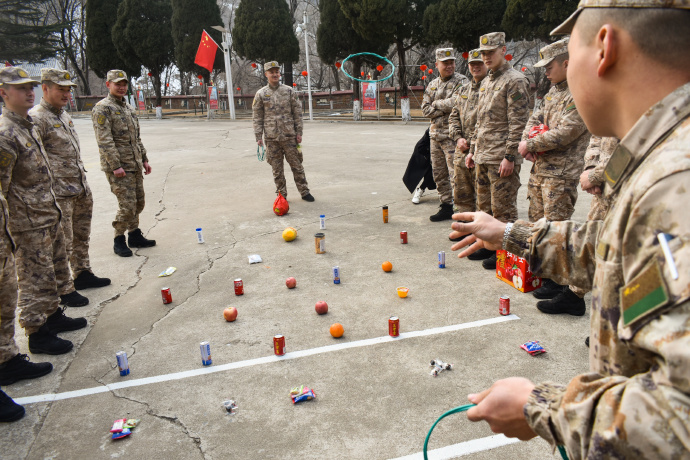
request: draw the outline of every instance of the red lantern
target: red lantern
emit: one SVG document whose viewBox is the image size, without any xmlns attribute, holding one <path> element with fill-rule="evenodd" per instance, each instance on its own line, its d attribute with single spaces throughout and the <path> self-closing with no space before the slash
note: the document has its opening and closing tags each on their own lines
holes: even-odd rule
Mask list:
<svg viewBox="0 0 690 460">
<path fill-rule="evenodd" d="M 361 73 L 362 78 L 363 76 L 364 78 L 365 73 L 363 70 Z"/>
<path fill-rule="evenodd" d="M 169 87 L 169 83 L 166 83 L 166 87 Z"/>
<path fill-rule="evenodd" d="M 152 77 L 154 75 L 150 72 L 148 72 L 148 77 Z"/>
<path fill-rule="evenodd" d="M 513 57 L 511 54 L 506 54 L 505 57 L 506 61 L 512 61 Z"/>
<path fill-rule="evenodd" d="M 197 79 L 201 79 L 199 80 L 203 79 L 203 76 L 201 75 L 196 76 L 199 78 Z"/>
<path fill-rule="evenodd" d="M 236 89 L 238 92 L 242 90 L 240 89 L 242 88 L 238 87 Z"/>
<path fill-rule="evenodd" d="M 302 71 L 302 76 L 305 76 L 305 78 L 308 74 L 309 73 L 305 70 L 306 71 Z"/>
<path fill-rule="evenodd" d="M 293 82 L 293 87 L 296 87 L 297 85 L 298 84 Z"/>
<path fill-rule="evenodd" d="M 342 65 L 342 63 L 340 62 L 336 62 L 335 64 L 336 68 L 340 69 Z"/>
<path fill-rule="evenodd" d="M 423 77 L 422 75 L 422 80 L 427 80 L 425 79 L 427 78 L 425 74 Z"/>
<path fill-rule="evenodd" d="M 383 66 L 382 65 L 378 65 L 376 68 L 378 72 L 381 72 L 383 70 Z"/>
<path fill-rule="evenodd" d="M 523 72 L 524 72 L 528 69 L 526 67 L 522 67 L 521 70 Z"/>
<path fill-rule="evenodd" d="M 433 69 L 429 68 L 431 69 L 428 69 L 428 73 L 431 74 L 433 74 Z"/>
<path fill-rule="evenodd" d="M 252 68 L 256 68 L 257 66 L 257 64 L 253 62 L 252 61 L 251 66 Z"/>
<path fill-rule="evenodd" d="M 468 52 L 464 52 L 463 51 L 462 56 L 466 61 L 468 59 L 469 55 L 469 53 Z"/>
<path fill-rule="evenodd" d="M 423 72 L 427 70 L 427 65 L 423 64 L 421 65 L 420 66 L 420 70 Z"/>
</svg>

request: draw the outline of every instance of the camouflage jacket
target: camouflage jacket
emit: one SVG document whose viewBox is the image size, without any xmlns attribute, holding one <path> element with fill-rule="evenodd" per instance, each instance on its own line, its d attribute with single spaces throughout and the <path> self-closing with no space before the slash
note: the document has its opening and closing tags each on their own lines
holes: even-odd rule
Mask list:
<svg viewBox="0 0 690 460">
<path fill-rule="evenodd" d="M 571 460 L 608 458 L 623 459 L 687 459 L 690 446 L 690 268 L 690 215 L 687 211 L 690 189 L 690 83 L 686 83 L 650 108 L 623 139 L 606 166 L 604 194 L 613 203 L 604 220 L 579 224 L 571 221 L 548 222 L 543 219 L 533 224 L 517 221 L 504 244 L 505 249 L 527 258 L 533 270 L 559 282 L 592 289 L 590 372 L 576 377 L 565 386 L 549 382 L 537 384 L 524 409 L 529 426 L 553 445 L 564 444 Z M 657 238 L 660 233 L 673 235 L 669 244 L 679 277 L 674 280 Z"/>
<path fill-rule="evenodd" d="M 2 208 L 0 214 L 0 260 L 5 259 L 15 252 L 16 247 L 10 231 L 8 204 L 3 193 L 0 193 L 0 207 Z"/>
<path fill-rule="evenodd" d="M 604 169 L 608 161 L 619 142 L 618 138 L 608 137 L 603 138 L 596 136 L 591 136 L 591 140 L 586 150 L 584 158 L 584 169 L 589 170 L 588 179 L 592 184 L 600 186 L 604 183 L 605 179 L 604 174 Z"/>
<path fill-rule="evenodd" d="M 471 146 L 470 142 L 476 125 L 478 108 L 479 94 L 479 89 L 482 81 L 478 82 L 472 80 L 471 84 L 464 85 L 456 97 L 454 106 L 449 116 L 449 134 L 451 139 L 455 142 L 461 138 L 465 138 L 470 146 L 471 152 Z"/>
<path fill-rule="evenodd" d="M 474 146 L 471 151 L 474 155 L 473 161 L 478 164 L 499 164 L 507 154 L 515 155 L 515 164 L 522 164 L 522 158 L 518 153 L 518 146 L 526 123 L 529 117 L 528 105 L 529 97 L 529 89 L 526 77 L 514 69 L 507 62 L 496 71 L 490 70 L 480 86 L 479 106 L 476 125 L 471 142 Z"/>
<path fill-rule="evenodd" d="M 532 168 L 531 174 L 544 177 L 557 177 L 569 179 L 578 179 L 583 170 L 584 160 L 584 154 L 590 138 L 590 134 L 577 110 L 566 80 L 552 87 L 546 95 L 540 108 L 533 113 L 523 131 L 522 140 L 527 142 L 527 150 L 532 153 L 545 152 L 538 156 Z M 543 123 L 548 127 L 548 131 L 529 140 L 529 132 L 531 128 Z"/>
<path fill-rule="evenodd" d="M 40 135 L 30 118 L 26 119 L 6 108 L 0 118 L 0 183 L 9 207 L 10 229 L 13 234 L 24 231 L 49 227 L 60 222 L 61 212 L 52 188 L 52 176 L 47 155 L 43 147 Z"/>
<path fill-rule="evenodd" d="M 425 91 L 421 107 L 423 116 L 430 119 L 430 138 L 434 140 L 444 140 L 449 138 L 449 116 L 455 104 L 455 97 L 463 86 L 467 81 L 466 77 L 457 73 L 452 74 L 454 75 L 444 80 L 439 76 L 430 82 Z"/>
<path fill-rule="evenodd" d="M 285 85 L 280 85 L 275 88 L 267 85 L 257 91 L 252 104 L 253 114 L 253 125 L 256 141 L 261 140 L 262 136 L 271 141 L 281 141 L 294 138 L 302 135 L 303 130 L 301 106 L 293 89 Z"/>
<path fill-rule="evenodd" d="M 54 108 L 43 99 L 39 105 L 31 109 L 29 113 L 42 139 L 43 144 L 48 156 L 53 177 L 53 189 L 57 197 L 67 197 L 78 196 L 84 191 L 90 195 L 90 189 L 87 182 L 85 169 L 80 154 L 80 144 L 72 119 L 64 110 Z"/>
<path fill-rule="evenodd" d="M 100 154 L 101 170 L 111 173 L 121 167 L 127 172 L 140 172 L 144 170 L 143 163 L 148 161 L 145 149 L 140 138 L 140 128 L 134 107 L 110 94 L 97 103 L 92 110 L 92 121 Z"/>
</svg>

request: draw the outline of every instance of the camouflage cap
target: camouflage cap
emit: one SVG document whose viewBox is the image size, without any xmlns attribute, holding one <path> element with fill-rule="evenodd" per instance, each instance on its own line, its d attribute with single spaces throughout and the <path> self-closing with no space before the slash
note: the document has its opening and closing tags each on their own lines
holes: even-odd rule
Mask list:
<svg viewBox="0 0 690 460">
<path fill-rule="evenodd" d="M 107 80 L 105 81 L 112 82 L 127 81 L 127 74 L 123 71 L 118 69 L 114 69 L 107 72 Z"/>
<path fill-rule="evenodd" d="M 505 45 L 505 32 L 494 32 L 480 36 L 480 45 L 479 50 L 493 50 L 497 48 Z"/>
<path fill-rule="evenodd" d="M 278 62 L 276 61 L 269 61 L 264 64 L 264 71 L 267 71 L 273 68 L 280 68 L 280 66 Z"/>
<path fill-rule="evenodd" d="M 656 8 L 685 9 L 690 9 L 690 3 L 686 0 L 581 0 L 575 12 L 561 24 L 552 31 L 550 35 L 566 35 L 571 33 L 573 28 L 580 13 L 586 8 Z"/>
<path fill-rule="evenodd" d="M 539 56 L 540 60 L 534 64 L 534 67 L 543 67 L 547 65 L 551 62 L 558 56 L 568 53 L 568 47 L 569 37 L 565 38 L 550 44 L 540 49 Z"/>
<path fill-rule="evenodd" d="M 477 62 L 483 62 L 482 58 L 481 57 L 481 50 L 479 49 L 474 49 L 468 53 L 468 63 Z"/>
<path fill-rule="evenodd" d="M 45 68 L 41 70 L 41 82 L 49 81 L 61 86 L 78 86 L 73 82 L 71 80 L 71 75 L 67 71 L 59 69 L 49 68 Z"/>
<path fill-rule="evenodd" d="M 23 69 L 19 67 L 10 66 L 12 67 L 5 67 L 0 69 L 0 87 L 7 84 L 12 85 L 17 85 L 27 83 L 31 83 L 35 86 L 41 83 L 37 79 L 29 77 L 28 73 Z"/>
<path fill-rule="evenodd" d="M 440 49 L 436 49 L 435 53 L 436 61 L 456 60 L 454 59 L 456 59 L 453 50 L 454 52 L 453 48 L 438 48 Z"/>
</svg>

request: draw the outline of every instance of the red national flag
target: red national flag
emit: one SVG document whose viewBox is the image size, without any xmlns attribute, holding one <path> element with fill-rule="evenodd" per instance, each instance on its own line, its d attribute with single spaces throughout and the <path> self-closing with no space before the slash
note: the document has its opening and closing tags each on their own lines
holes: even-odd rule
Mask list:
<svg viewBox="0 0 690 460">
<path fill-rule="evenodd" d="M 203 30 L 201 39 L 194 62 L 201 67 L 205 68 L 210 72 L 212 72 L 217 49 L 219 48 L 218 44 L 213 40 L 207 32 Z"/>
</svg>

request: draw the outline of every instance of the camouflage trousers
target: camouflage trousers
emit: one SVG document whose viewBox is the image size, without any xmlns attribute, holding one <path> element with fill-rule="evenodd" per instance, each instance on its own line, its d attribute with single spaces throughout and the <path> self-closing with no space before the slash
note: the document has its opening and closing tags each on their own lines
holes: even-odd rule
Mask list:
<svg viewBox="0 0 690 460">
<path fill-rule="evenodd" d="M 15 329 L 15 313 L 17 305 L 17 289 L 18 289 L 16 268 L 14 255 L 10 254 L 6 259 L 0 261 L 1 266 L 0 269 L 0 364 L 4 363 L 19 353 L 19 350 L 14 339 Z"/>
<path fill-rule="evenodd" d="M 475 168 L 468 169 L 465 164 L 466 154 L 456 150 L 454 156 L 454 174 L 453 189 L 454 203 L 458 212 L 472 212 L 476 211 L 476 185 Z"/>
<path fill-rule="evenodd" d="M 145 196 L 143 180 L 143 174 L 140 172 L 127 172 L 125 177 L 118 178 L 113 173 L 107 172 L 106 174 L 112 193 L 116 196 L 118 203 L 118 211 L 112 224 L 115 230 L 115 237 L 124 235 L 125 231 L 130 231 L 139 228 L 139 216 L 145 206 Z"/>
<path fill-rule="evenodd" d="M 521 184 L 519 175 L 520 173 L 521 165 L 515 163 L 513 172 L 510 176 L 504 177 L 500 177 L 498 164 L 476 164 L 476 182 L 477 204 L 478 210 L 488 213 L 500 221 L 505 222 L 513 222 L 518 219 L 517 200 L 517 194 Z"/>
<path fill-rule="evenodd" d="M 16 244 L 16 261 L 19 291 L 18 298 L 18 305 L 20 310 L 19 323 L 25 330 L 27 335 L 37 331 L 44 323 L 47 317 L 54 313 L 59 307 L 59 296 L 75 291 L 70 274 L 68 260 L 66 254 L 64 236 L 60 222 L 49 227 L 16 233 L 12 234 Z"/>
<path fill-rule="evenodd" d="M 574 211 L 574 207 L 577 202 L 579 179 L 568 179 L 552 177 L 545 177 L 531 174 L 528 183 L 528 193 L 529 205 L 528 216 L 530 222 L 535 222 L 544 217 L 549 221 L 564 221 L 570 219 Z"/>
<path fill-rule="evenodd" d="M 450 139 L 439 140 L 431 139 L 430 144 L 430 153 L 433 177 L 436 184 L 440 202 L 444 204 L 453 204 L 453 195 L 452 186 L 454 174 L 454 165 L 453 161 L 455 148 L 454 142 Z"/>
<path fill-rule="evenodd" d="M 72 197 L 58 197 L 57 201 L 62 211 L 62 218 L 61 222 L 65 240 L 66 253 L 69 261 L 74 279 L 83 271 L 91 271 L 89 255 L 89 245 L 91 226 L 93 207 L 93 197 L 91 193 L 82 192 L 80 195 Z"/>
<path fill-rule="evenodd" d="M 271 166 L 276 187 L 276 193 L 282 193 L 283 197 L 287 197 L 287 187 L 284 172 L 284 159 L 287 161 L 292 171 L 295 183 L 301 196 L 309 195 L 309 190 L 303 166 L 302 167 L 303 155 L 297 148 L 296 140 L 294 138 L 281 141 L 266 140 L 266 157 L 267 163 Z"/>
<path fill-rule="evenodd" d="M 589 212 L 587 218 L 589 220 L 603 220 L 608 210 L 608 203 L 605 198 L 601 195 L 593 195 L 591 203 Z M 575 286 L 568 286 L 572 291 L 582 299 L 589 290 L 582 289 Z"/>
</svg>

